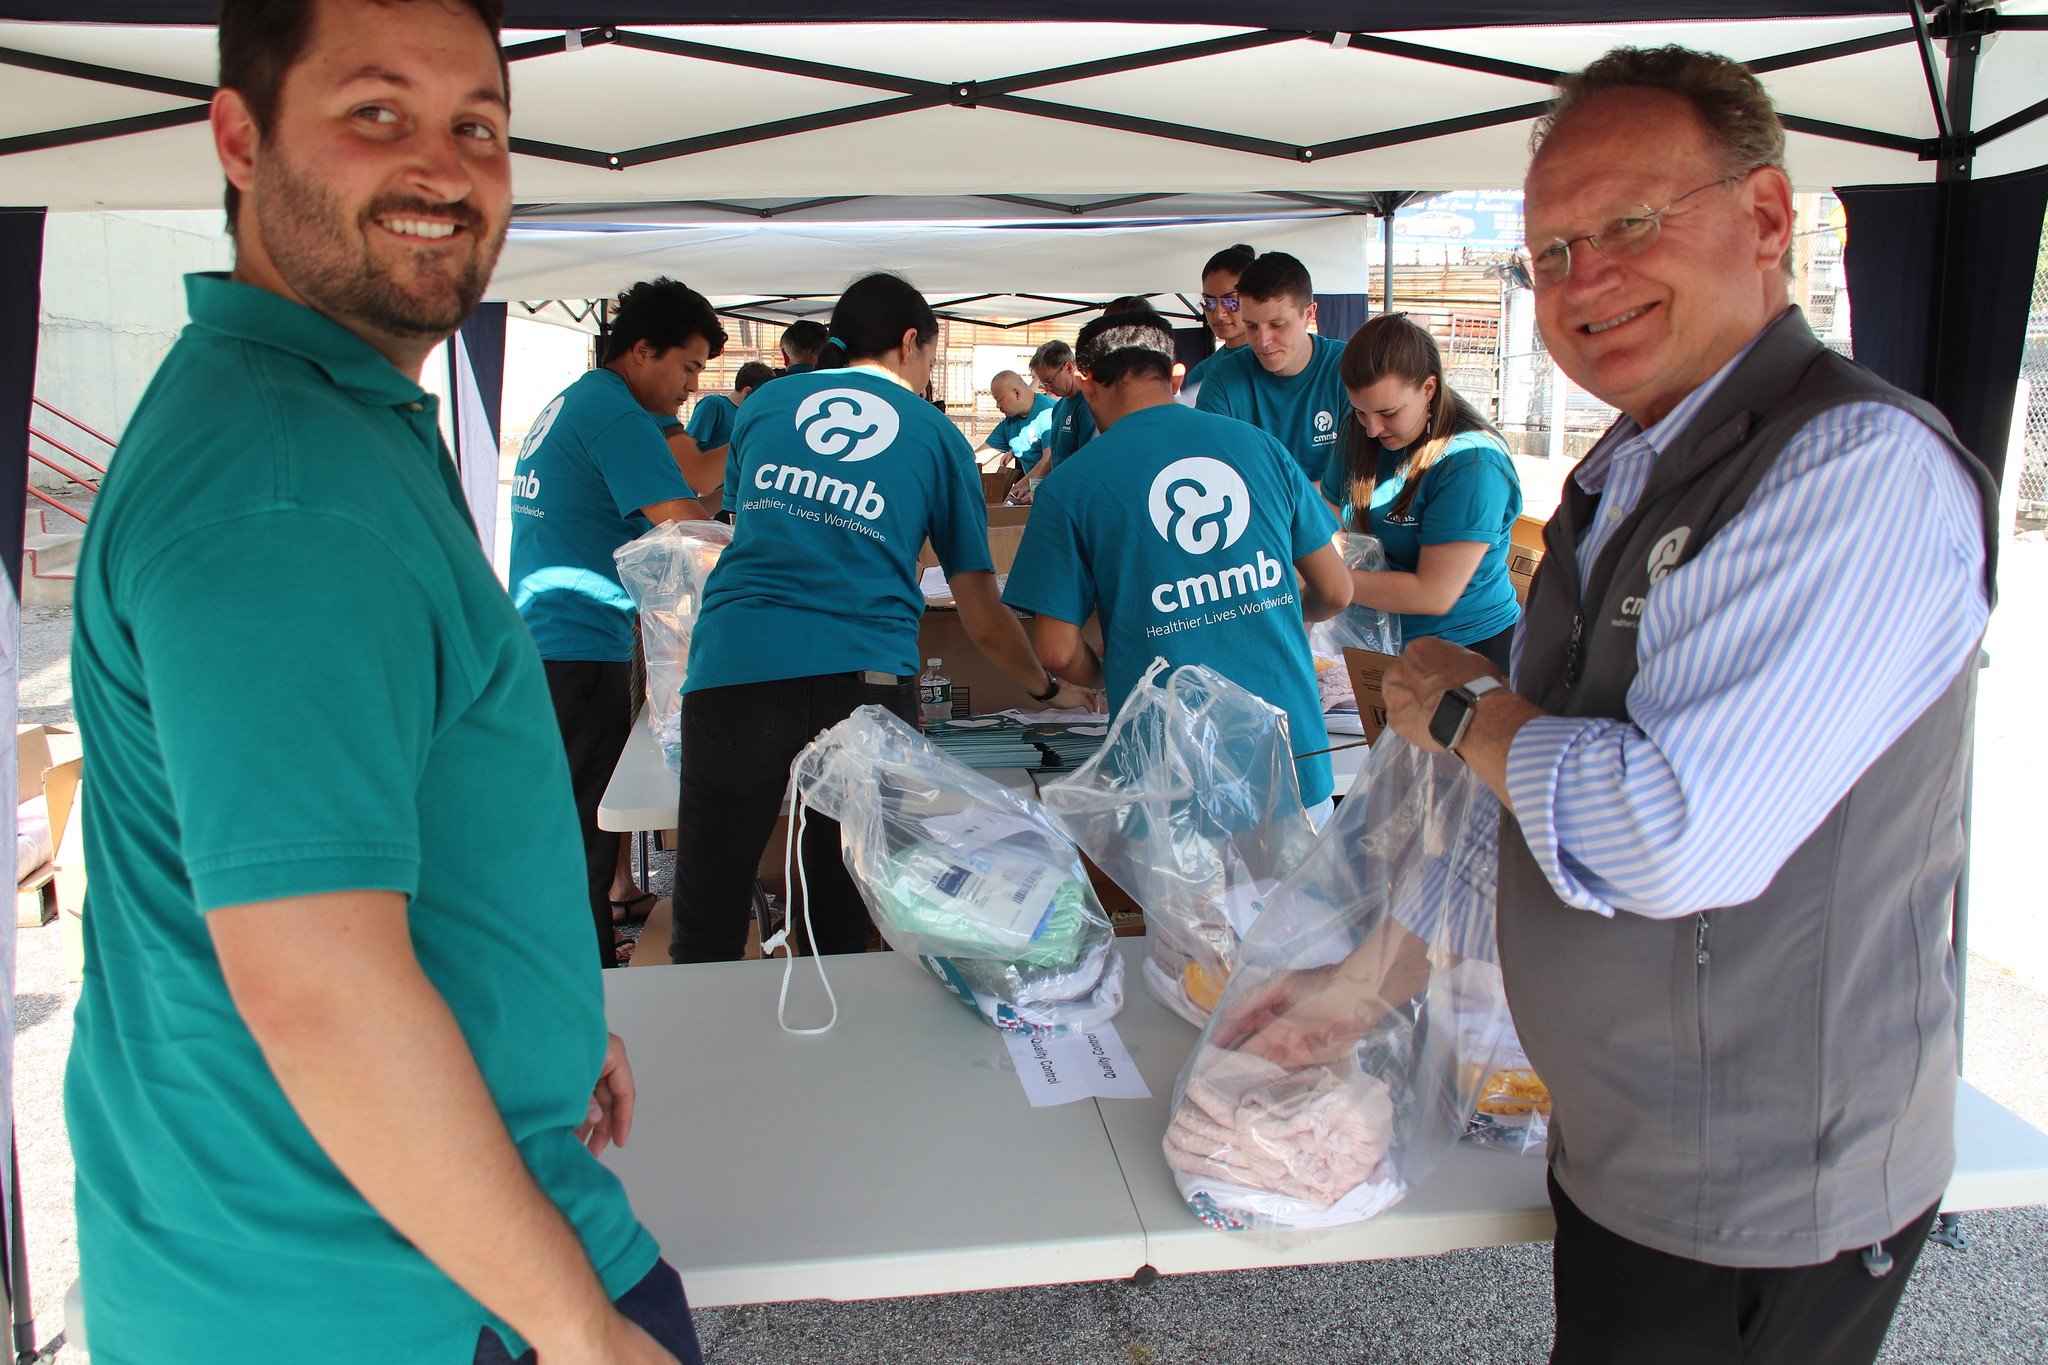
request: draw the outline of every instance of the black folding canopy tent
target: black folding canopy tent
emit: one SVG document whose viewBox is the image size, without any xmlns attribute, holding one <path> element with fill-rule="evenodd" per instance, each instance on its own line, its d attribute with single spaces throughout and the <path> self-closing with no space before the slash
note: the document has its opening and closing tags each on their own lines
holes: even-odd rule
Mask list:
<svg viewBox="0 0 2048 1365">
<path fill-rule="evenodd" d="M 1143 222 L 1328 212 L 1383 214 L 1412 191 L 1518 184 L 1527 129 L 1555 75 L 1618 43 L 1682 42 L 1739 56 L 1764 77 L 1785 116 L 1794 181 L 1839 192 L 1848 218 L 1847 264 L 1857 358 L 1939 406 L 1996 476 L 2004 459 L 2048 175 L 2048 0 L 1922 7 L 1913 0 L 1415 0 L 1182 0 L 1170 8 L 1141 0 L 510 0 L 505 42 L 513 66 L 515 181 L 525 219 L 839 223 L 899 219 Z M 203 125 L 212 83 L 213 0 L 0 0 L 0 205 L 0 287 L 0 549 L 16 591 L 0 595 L 0 693 L 14 698 L 28 411 L 34 383 L 43 218 L 51 209 L 204 207 L 217 203 L 220 182 Z M 503 313 L 474 328 L 467 358 L 493 410 Z M 13 929 L 0 930 L 0 967 L 11 984 Z M 11 1049 L 0 1060 L 0 1088 L 11 1100 Z"/>
</svg>

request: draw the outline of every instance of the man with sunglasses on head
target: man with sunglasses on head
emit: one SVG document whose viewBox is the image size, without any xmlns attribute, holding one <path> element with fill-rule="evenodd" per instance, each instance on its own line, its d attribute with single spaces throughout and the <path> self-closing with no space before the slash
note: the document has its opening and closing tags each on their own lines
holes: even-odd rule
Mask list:
<svg viewBox="0 0 2048 1365">
<path fill-rule="evenodd" d="M 1236 314 L 1246 340 L 1244 346 L 1212 358 L 1202 377 L 1196 408 L 1243 420 L 1277 438 L 1291 453 L 1312 485 L 1317 487 L 1332 454 L 1338 447 L 1343 417 L 1352 410 L 1339 371 L 1345 340 L 1311 333 L 1316 311 L 1309 272 L 1298 259 L 1286 253 L 1268 252 L 1246 265 L 1236 284 Z M 1325 502 L 1342 502 L 1340 494 L 1324 493 Z"/>
<path fill-rule="evenodd" d="M 1416 640 L 1385 679 L 1392 728 L 1415 743 L 1455 751 L 1507 808 L 1479 834 L 1499 839 L 1498 949 L 1521 1040 L 1554 1096 L 1550 1157 L 1557 1332 L 1553 1362 L 1874 1360 L 1953 1167 L 1956 1005 L 1947 929 L 1964 850 L 1961 817 L 1976 662 L 1989 608 L 1996 490 L 1938 413 L 1822 347 L 1788 297 L 1792 209 L 1781 123 L 1756 77 L 1727 58 L 1668 48 L 1614 51 L 1571 77 L 1538 127 L 1524 198 L 1539 327 L 1561 369 L 1623 414 L 1575 472 L 1546 531 L 1547 555 L 1530 592 L 1509 686 L 1481 656 L 1434 638 Z M 1872 632 L 1883 620 L 1914 621 L 1912 632 Z"/>
</svg>

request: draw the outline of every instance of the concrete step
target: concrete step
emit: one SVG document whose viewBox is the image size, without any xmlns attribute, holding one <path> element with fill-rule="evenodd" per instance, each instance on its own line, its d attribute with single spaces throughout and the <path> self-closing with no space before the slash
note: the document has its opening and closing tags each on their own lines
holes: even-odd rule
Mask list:
<svg viewBox="0 0 2048 1365">
<path fill-rule="evenodd" d="M 80 532 L 31 532 L 24 538 L 24 559 L 22 579 L 22 601 L 25 606 L 64 606 L 72 603 L 75 571 L 83 538 Z"/>
</svg>

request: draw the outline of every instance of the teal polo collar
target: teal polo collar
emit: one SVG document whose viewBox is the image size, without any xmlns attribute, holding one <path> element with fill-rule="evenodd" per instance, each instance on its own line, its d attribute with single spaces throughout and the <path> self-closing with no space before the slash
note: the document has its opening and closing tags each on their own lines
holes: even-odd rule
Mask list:
<svg viewBox="0 0 2048 1365">
<path fill-rule="evenodd" d="M 222 273 L 196 273 L 185 276 L 188 310 L 193 323 L 214 332 L 302 357 L 319 368 L 336 387 L 364 404 L 396 407 L 422 403 L 430 398 L 419 384 L 403 375 L 383 355 L 357 335 L 318 312 L 265 289 L 239 282 Z"/>
</svg>

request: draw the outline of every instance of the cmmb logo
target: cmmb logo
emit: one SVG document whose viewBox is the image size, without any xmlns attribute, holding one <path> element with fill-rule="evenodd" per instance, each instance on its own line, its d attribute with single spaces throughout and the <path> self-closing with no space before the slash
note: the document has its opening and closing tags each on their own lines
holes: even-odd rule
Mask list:
<svg viewBox="0 0 2048 1365">
<path fill-rule="evenodd" d="M 795 412 L 795 428 L 810 451 L 846 462 L 864 461 L 886 450 L 899 433 L 900 419 L 894 407 L 883 397 L 851 388 L 834 388 L 809 394 Z"/>
<path fill-rule="evenodd" d="M 1164 538 L 1189 554 L 1204 554 L 1233 545 L 1249 527 L 1251 498 L 1242 477 L 1234 468 L 1215 458 L 1196 456 L 1176 460 L 1160 471 L 1151 485 L 1147 508 L 1156 530 Z"/>
</svg>

